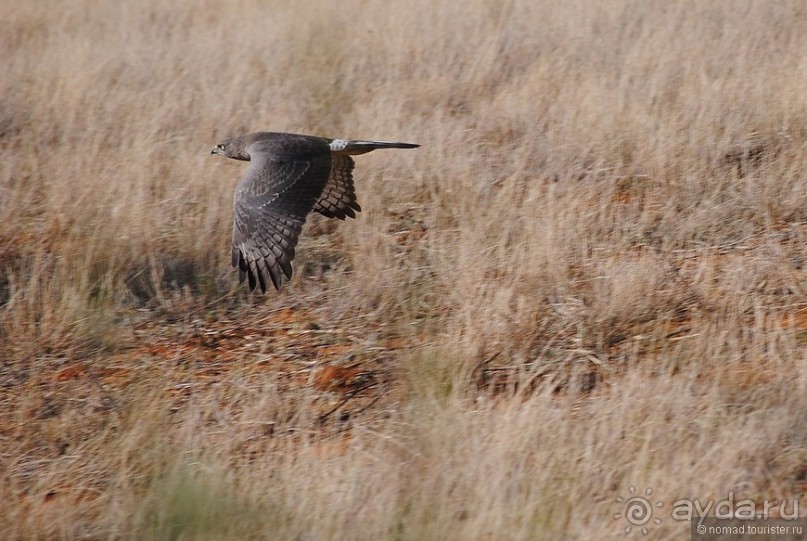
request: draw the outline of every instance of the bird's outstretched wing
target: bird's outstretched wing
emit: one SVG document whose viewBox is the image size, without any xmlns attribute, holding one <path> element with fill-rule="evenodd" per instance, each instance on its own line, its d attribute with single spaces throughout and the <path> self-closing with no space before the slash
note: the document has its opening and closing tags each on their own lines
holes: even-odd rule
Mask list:
<svg viewBox="0 0 807 541">
<path fill-rule="evenodd" d="M 348 216 L 352 218 L 356 217 L 355 212 L 360 212 L 361 208 L 357 201 L 352 174 L 354 167 L 354 161 L 349 155 L 339 154 L 333 154 L 330 175 L 326 184 L 313 210 L 329 218 L 337 218 L 343 220 Z"/>
<path fill-rule="evenodd" d="M 326 141 L 314 138 L 273 138 L 249 144 L 250 165 L 234 196 L 234 224 L 232 248 L 232 264 L 240 270 L 240 281 L 248 280 L 251 291 L 258 285 L 264 293 L 270 281 L 276 289 L 280 289 L 282 273 L 290 280 L 292 273 L 292 262 L 299 237 L 307 215 L 314 208 L 331 174 L 331 155 Z"/>
</svg>

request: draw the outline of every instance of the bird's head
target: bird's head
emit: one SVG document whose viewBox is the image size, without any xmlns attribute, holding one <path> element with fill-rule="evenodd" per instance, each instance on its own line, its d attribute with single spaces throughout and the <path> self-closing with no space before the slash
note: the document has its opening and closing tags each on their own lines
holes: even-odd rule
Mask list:
<svg viewBox="0 0 807 541">
<path fill-rule="evenodd" d="M 250 157 L 246 150 L 246 146 L 242 138 L 235 137 L 226 139 L 214 146 L 211 151 L 211 154 L 218 154 L 233 159 L 249 161 Z"/>
</svg>

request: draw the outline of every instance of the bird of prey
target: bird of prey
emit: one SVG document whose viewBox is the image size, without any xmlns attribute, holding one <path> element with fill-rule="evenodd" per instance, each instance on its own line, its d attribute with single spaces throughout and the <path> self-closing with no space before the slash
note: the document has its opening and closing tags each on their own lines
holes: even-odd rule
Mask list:
<svg viewBox="0 0 807 541">
<path fill-rule="evenodd" d="M 385 148 L 413 149 L 420 145 L 400 142 L 333 139 L 304 135 L 267 132 L 259 132 L 226 139 L 214 147 L 210 153 L 250 162 L 245 174 L 234 193 L 234 223 L 232 243 L 232 265 L 238 268 L 240 283 L 248 279 L 251 292 L 258 285 L 264 294 L 270 281 L 279 291 L 282 275 L 291 280 L 296 245 L 307 216 L 312 210 L 330 218 L 354 218 L 361 207 L 357 202 L 352 175 L 354 162 L 351 156 Z"/>
</svg>

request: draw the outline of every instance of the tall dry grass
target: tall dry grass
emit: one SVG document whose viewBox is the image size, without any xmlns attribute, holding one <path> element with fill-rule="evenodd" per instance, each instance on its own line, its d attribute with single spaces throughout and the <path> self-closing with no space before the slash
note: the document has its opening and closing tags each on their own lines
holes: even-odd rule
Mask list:
<svg viewBox="0 0 807 541">
<path fill-rule="evenodd" d="M 807 272 L 807 11 L 801 2 L 444 2 L 199 2 L 192 5 L 164 0 L 131 3 L 85 0 L 67 3 L 0 1 L 0 375 L 2 411 L 0 418 L 0 528 L 9 539 L 620 539 L 625 533 L 616 497 L 647 486 L 665 505 L 651 538 L 679 539 L 689 527 L 668 515 L 672 502 L 683 498 L 724 499 L 729 493 L 757 500 L 803 498 L 807 484 Z M 346 224 L 311 218 L 296 261 L 296 278 L 280 293 L 255 298 L 238 287 L 228 259 L 232 192 L 244 168 L 207 154 L 222 137 L 259 129 L 419 142 L 422 149 L 360 156 L 355 174 L 363 213 Z M 316 382 L 326 365 L 371 373 L 373 385 L 345 395 Z"/>
</svg>

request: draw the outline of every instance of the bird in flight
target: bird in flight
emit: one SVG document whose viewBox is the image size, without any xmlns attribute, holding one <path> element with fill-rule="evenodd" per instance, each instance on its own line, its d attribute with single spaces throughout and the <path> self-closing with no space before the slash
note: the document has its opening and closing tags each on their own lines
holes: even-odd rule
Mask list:
<svg viewBox="0 0 807 541">
<path fill-rule="evenodd" d="M 295 248 L 307 216 L 312 210 L 330 218 L 354 218 L 361 208 L 357 201 L 352 174 L 354 162 L 351 156 L 386 148 L 410 149 L 421 145 L 400 142 L 333 139 L 304 135 L 267 132 L 258 132 L 226 139 L 214 147 L 210 153 L 250 162 L 245 174 L 234 193 L 234 223 L 232 243 L 232 266 L 239 268 L 239 279 L 241 283 L 248 279 L 251 292 L 258 286 L 265 293 L 270 282 L 279 291 L 282 275 L 291 280 Z"/>
</svg>

